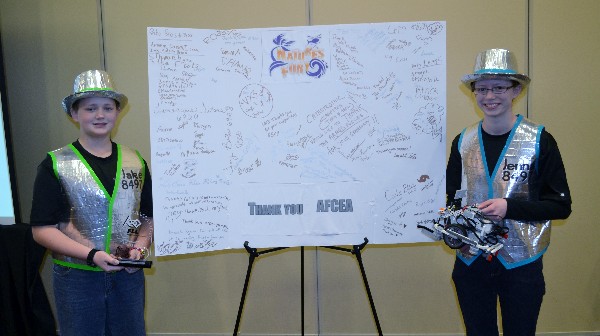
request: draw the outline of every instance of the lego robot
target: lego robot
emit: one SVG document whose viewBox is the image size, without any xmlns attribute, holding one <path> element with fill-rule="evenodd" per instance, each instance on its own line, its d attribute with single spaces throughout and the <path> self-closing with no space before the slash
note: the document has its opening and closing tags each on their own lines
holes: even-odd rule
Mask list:
<svg viewBox="0 0 600 336">
<path fill-rule="evenodd" d="M 470 253 L 477 253 L 477 250 L 482 250 L 489 262 L 504 245 L 500 242 L 500 238 L 507 238 L 508 234 L 508 228 L 501 226 L 484 215 L 480 211 L 476 205 L 469 205 L 459 208 L 452 206 L 440 209 L 438 218 L 433 221 L 433 228 L 421 225 L 417 225 L 418 228 L 425 230 L 436 240 L 443 240 L 451 249 L 460 249 L 469 244 Z"/>
</svg>

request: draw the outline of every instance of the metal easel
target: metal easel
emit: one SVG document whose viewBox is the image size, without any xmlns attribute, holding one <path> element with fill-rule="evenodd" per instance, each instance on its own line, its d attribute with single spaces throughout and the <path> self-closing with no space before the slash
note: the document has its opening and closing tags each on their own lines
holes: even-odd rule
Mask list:
<svg viewBox="0 0 600 336">
<path fill-rule="evenodd" d="M 251 273 L 254 262 L 259 256 L 289 248 L 287 247 L 281 247 L 266 249 L 258 252 L 258 249 L 250 247 L 248 241 L 244 241 L 244 247 L 249 255 L 249 260 L 244 284 L 241 297 L 234 329 L 233 336 L 237 336 L 238 334 L 240 324 Z M 368 239 L 364 237 L 364 242 L 359 245 L 353 245 L 352 249 L 335 246 L 321 246 L 324 248 L 350 253 L 356 256 L 360 269 L 364 285 L 367 292 L 372 314 L 375 322 L 378 333 L 381 336 L 383 335 L 373 299 L 368 282 L 361 255 L 361 250 L 368 244 Z M 304 334 L 304 246 L 301 246 L 301 330 L 303 336 Z"/>
</svg>

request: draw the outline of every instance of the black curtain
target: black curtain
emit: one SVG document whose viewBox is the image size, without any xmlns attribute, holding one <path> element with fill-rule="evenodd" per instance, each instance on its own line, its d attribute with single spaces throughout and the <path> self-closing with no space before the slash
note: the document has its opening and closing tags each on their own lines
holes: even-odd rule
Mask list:
<svg viewBox="0 0 600 336">
<path fill-rule="evenodd" d="M 30 224 L 15 224 L 13 225 L 0 225 L 0 336 L 27 336 L 31 335 L 38 336 L 56 335 L 56 326 L 45 289 L 39 272 L 45 253 L 46 249 L 38 244 L 33 239 Z"/>
</svg>

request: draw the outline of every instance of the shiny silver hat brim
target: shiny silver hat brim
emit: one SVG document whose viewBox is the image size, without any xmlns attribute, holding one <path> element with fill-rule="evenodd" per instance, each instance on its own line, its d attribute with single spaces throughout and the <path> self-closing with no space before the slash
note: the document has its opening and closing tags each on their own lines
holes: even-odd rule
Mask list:
<svg viewBox="0 0 600 336">
<path fill-rule="evenodd" d="M 471 74 L 463 76 L 461 80 L 470 90 L 471 88 L 471 84 L 477 81 L 487 79 L 497 79 L 510 80 L 517 81 L 521 86 L 526 87 L 530 83 L 531 79 L 527 75 L 523 74 L 512 74 L 502 73 L 486 72 L 488 73 L 475 74 Z"/>
<path fill-rule="evenodd" d="M 107 90 L 91 90 L 93 91 L 80 92 L 72 94 L 68 96 L 63 99 L 62 104 L 64 111 L 71 117 L 71 108 L 75 102 L 81 99 L 93 97 L 110 98 L 114 100 L 118 103 L 118 108 L 122 109 L 127 105 L 128 99 L 125 95 L 115 91 Z"/>
</svg>

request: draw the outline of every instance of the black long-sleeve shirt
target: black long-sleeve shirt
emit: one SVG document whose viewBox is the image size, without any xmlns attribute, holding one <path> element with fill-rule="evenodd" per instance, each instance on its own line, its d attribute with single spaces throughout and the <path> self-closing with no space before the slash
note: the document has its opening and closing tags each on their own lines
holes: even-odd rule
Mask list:
<svg viewBox="0 0 600 336">
<path fill-rule="evenodd" d="M 529 183 L 538 183 L 540 192 L 539 199 L 526 200 L 507 198 L 507 212 L 505 218 L 526 221 L 532 221 L 567 218 L 571 212 L 571 197 L 564 166 L 557 143 L 550 133 L 544 129 L 540 137 L 540 149 L 538 165 L 539 173 L 537 180 Z M 446 188 L 448 203 L 453 202 L 457 190 L 461 190 L 462 168 L 462 159 L 458 149 L 459 133 L 453 141 L 446 171 Z M 482 138 L 488 167 L 495 167 L 509 136 L 510 132 L 502 135 L 491 135 L 482 130 Z"/>
</svg>

